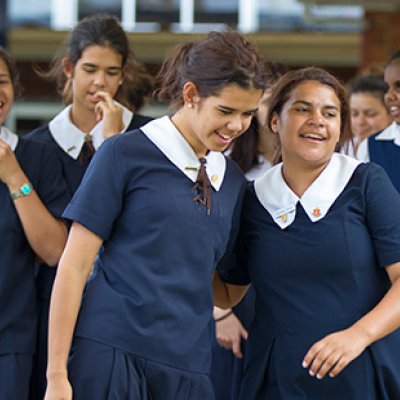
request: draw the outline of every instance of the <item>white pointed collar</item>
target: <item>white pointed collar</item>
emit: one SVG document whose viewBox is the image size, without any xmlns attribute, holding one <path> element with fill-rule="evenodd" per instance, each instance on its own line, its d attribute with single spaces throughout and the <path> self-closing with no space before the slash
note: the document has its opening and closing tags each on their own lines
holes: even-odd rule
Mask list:
<svg viewBox="0 0 400 400">
<path fill-rule="evenodd" d="M 145 134 L 165 155 L 171 162 L 175 165 L 190 179 L 194 182 L 196 181 L 200 162 L 193 149 L 174 125 L 168 115 L 149 122 L 140 128 Z M 205 158 L 207 161 L 206 168 L 207 174 L 214 189 L 218 191 L 223 183 L 226 167 L 226 160 L 222 153 L 210 151 Z"/>
<path fill-rule="evenodd" d="M 9 129 L 3 126 L 1 127 L 0 128 L 0 139 L 10 146 L 13 151 L 14 152 L 17 146 L 19 139 L 18 135 L 17 135 L 9 130 Z"/>
<path fill-rule="evenodd" d="M 400 126 L 394 121 L 393 123 L 386 128 L 379 134 L 375 137 L 375 140 L 382 141 L 380 140 L 386 141 L 384 140 L 388 141 L 392 140 L 393 141 L 395 145 L 400 146 Z"/>
<path fill-rule="evenodd" d="M 85 140 L 85 133 L 75 126 L 71 121 L 70 114 L 72 105 L 69 105 L 49 122 L 49 130 L 54 139 L 61 148 L 73 159 L 77 159 L 80 153 Z M 98 149 L 105 139 L 102 133 L 103 121 L 99 121 L 89 134 L 92 138 L 93 144 L 96 150 Z M 133 113 L 121 104 L 113 102 L 123 110 L 122 114 L 122 118 L 124 126 L 123 132 L 127 129 L 133 117 Z"/>
<path fill-rule="evenodd" d="M 275 166 L 270 169 L 261 177 L 255 180 L 255 191 L 258 199 L 271 216 L 274 221 L 281 229 L 285 229 L 295 221 L 296 213 L 296 206 L 299 201 L 307 215 L 312 222 L 316 222 L 325 217 L 332 205 L 342 192 L 353 174 L 355 169 L 362 162 L 342 154 L 334 153 L 329 163 L 326 167 L 306 191 L 300 199 L 289 187 L 284 180 L 282 173 L 282 163 Z"/>
</svg>

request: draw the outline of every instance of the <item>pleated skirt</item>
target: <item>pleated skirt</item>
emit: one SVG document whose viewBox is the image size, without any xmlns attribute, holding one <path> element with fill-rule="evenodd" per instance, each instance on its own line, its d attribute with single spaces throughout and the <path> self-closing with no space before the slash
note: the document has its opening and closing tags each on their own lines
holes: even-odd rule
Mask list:
<svg viewBox="0 0 400 400">
<path fill-rule="evenodd" d="M 209 375 L 182 370 L 139 357 L 135 355 L 99 342 L 83 338 L 76 337 L 72 347 L 68 365 L 69 377 L 73 390 L 73 400 L 205 400 L 213 400 L 215 395 Z"/>
</svg>

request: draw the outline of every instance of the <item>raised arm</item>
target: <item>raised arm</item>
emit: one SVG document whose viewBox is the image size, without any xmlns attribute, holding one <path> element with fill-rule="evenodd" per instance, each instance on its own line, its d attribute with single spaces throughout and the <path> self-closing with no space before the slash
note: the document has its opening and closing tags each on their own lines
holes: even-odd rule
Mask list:
<svg viewBox="0 0 400 400">
<path fill-rule="evenodd" d="M 15 198 L 14 203 L 17 212 L 27 239 L 32 249 L 43 261 L 52 266 L 56 265 L 64 248 L 67 235 L 67 229 L 64 222 L 54 217 L 46 208 L 34 189 L 28 195 Z M 6 184 L 11 194 L 18 193 L 22 185 L 29 183 L 28 179 L 18 162 L 14 154 L 9 145 L 0 140 L 0 180 Z"/>
</svg>

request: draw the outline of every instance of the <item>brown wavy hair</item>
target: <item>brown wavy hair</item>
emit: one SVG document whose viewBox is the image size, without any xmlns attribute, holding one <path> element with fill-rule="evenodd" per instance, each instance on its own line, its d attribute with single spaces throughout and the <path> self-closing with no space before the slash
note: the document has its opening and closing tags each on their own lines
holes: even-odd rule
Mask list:
<svg viewBox="0 0 400 400">
<path fill-rule="evenodd" d="M 196 86 L 200 97 L 217 96 L 226 85 L 235 84 L 244 89 L 256 88 L 264 90 L 266 86 L 264 66 L 256 48 L 243 36 L 236 32 L 211 32 L 205 39 L 195 42 L 181 43 L 175 46 L 162 65 L 156 79 L 156 90 L 154 94 L 159 101 L 168 102 L 172 109 L 179 109 L 183 104 L 182 92 L 185 82 L 192 81 Z"/>
</svg>

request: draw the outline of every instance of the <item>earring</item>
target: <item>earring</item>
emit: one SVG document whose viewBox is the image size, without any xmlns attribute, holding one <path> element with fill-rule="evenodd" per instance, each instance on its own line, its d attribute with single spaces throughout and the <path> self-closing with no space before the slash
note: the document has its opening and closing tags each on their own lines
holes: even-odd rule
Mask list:
<svg viewBox="0 0 400 400">
<path fill-rule="evenodd" d="M 188 103 L 188 107 L 191 108 L 193 108 L 193 104 L 192 103 Z"/>
<path fill-rule="evenodd" d="M 121 80 L 120 80 L 118 85 L 121 86 L 123 82 L 122 78 Z"/>
<path fill-rule="evenodd" d="M 66 74 L 67 79 L 71 79 L 71 74 Z"/>
</svg>

